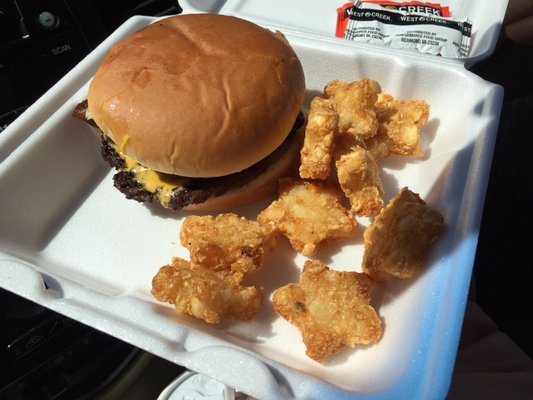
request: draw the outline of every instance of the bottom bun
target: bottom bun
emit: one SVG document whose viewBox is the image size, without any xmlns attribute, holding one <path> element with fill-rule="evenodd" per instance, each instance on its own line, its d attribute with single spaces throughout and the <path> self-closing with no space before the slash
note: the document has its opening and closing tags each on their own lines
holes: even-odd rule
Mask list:
<svg viewBox="0 0 533 400">
<path fill-rule="evenodd" d="M 182 208 L 182 210 L 189 211 L 224 211 L 246 205 L 262 199 L 278 190 L 278 180 L 281 178 L 292 176 L 297 172 L 300 159 L 300 151 L 303 140 L 304 130 L 302 126 L 293 136 L 290 144 L 284 154 L 264 172 L 251 181 L 240 187 L 230 190 L 219 196 L 212 196 L 202 203 L 188 205 Z"/>
</svg>

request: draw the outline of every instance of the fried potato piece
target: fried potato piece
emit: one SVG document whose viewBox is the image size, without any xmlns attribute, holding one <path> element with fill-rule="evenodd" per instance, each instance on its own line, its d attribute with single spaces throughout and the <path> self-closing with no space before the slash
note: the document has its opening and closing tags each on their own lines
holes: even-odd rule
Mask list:
<svg viewBox="0 0 533 400">
<path fill-rule="evenodd" d="M 312 101 L 310 107 L 303 146 L 300 153 L 301 157 L 301 164 L 299 168 L 299 174 L 302 179 L 315 179 L 324 180 L 328 178 L 330 174 L 334 138 L 336 134 L 339 117 L 336 111 L 334 101 L 319 97 L 315 97 Z"/>
<path fill-rule="evenodd" d="M 326 84 L 324 91 L 326 97 L 334 101 L 339 115 L 339 132 L 343 133 L 347 132 L 365 139 L 376 135 L 378 124 L 375 109 L 375 104 L 377 100 L 377 95 L 381 92 L 381 88 L 378 82 L 364 78 L 350 83 L 339 80 L 335 80 Z"/>
<path fill-rule="evenodd" d="M 357 227 L 357 223 L 351 211 L 347 210 L 341 203 L 342 193 L 337 187 L 320 182 L 313 182 L 285 179 L 280 181 L 280 197 L 258 215 L 258 221 L 265 224 L 269 224 L 288 238 L 294 249 L 306 256 L 314 254 L 320 244 L 325 241 L 345 239 L 351 237 Z"/>
<path fill-rule="evenodd" d="M 225 275 L 192 263 L 183 259 L 174 257 L 171 264 L 161 267 L 152 280 L 152 294 L 157 300 L 174 304 L 177 311 L 203 320 L 211 324 L 218 323 L 222 317 L 233 320 L 250 321 L 254 319 L 262 303 L 262 294 L 254 287 L 244 287 L 237 284 L 230 279 L 226 279 Z"/>
<path fill-rule="evenodd" d="M 273 298 L 273 306 L 277 314 L 288 321 L 300 331 L 306 348 L 306 354 L 311 358 L 319 362 L 324 362 L 326 358 L 340 350 L 344 346 L 353 347 L 357 344 L 368 344 L 378 341 L 382 335 L 382 323 L 374 308 L 370 304 L 373 281 L 365 273 L 351 272 L 343 272 L 332 270 L 319 261 L 306 261 L 298 284 L 289 284 L 274 291 Z"/>
<path fill-rule="evenodd" d="M 383 197 L 384 191 L 380 177 L 379 168 L 372 154 L 363 147 L 358 144 L 358 140 L 350 135 L 343 134 L 339 136 L 338 144 L 336 145 L 335 156 L 335 164 L 337 172 L 338 181 L 341 188 L 351 204 L 351 210 L 358 215 L 371 216 L 378 214 L 382 209 L 384 205 Z"/>
<path fill-rule="evenodd" d="M 226 213 L 215 216 L 188 216 L 183 222 L 180 234 L 181 244 L 189 250 L 191 261 L 196 264 L 200 264 L 213 270 L 218 271 L 247 273 L 257 270 L 262 264 L 265 252 L 270 250 L 275 246 L 276 238 L 270 227 L 231 213 Z"/>
<path fill-rule="evenodd" d="M 367 147 L 377 159 L 386 157 L 390 154 L 395 154 L 407 156 L 421 156 L 423 152 L 420 141 L 420 128 L 425 125 L 429 117 L 430 108 L 428 103 L 423 100 L 412 99 L 407 101 L 396 99 L 392 96 L 381 92 L 375 105 L 378 124 L 377 134 L 366 141 Z"/>
<path fill-rule="evenodd" d="M 431 245 L 438 239 L 443 228 L 444 220 L 441 214 L 426 204 L 418 195 L 407 188 L 403 188 L 389 203 L 364 232 L 364 251 L 362 265 L 363 271 L 377 281 L 384 281 L 394 277 L 403 278 L 410 278 L 421 271 Z"/>
</svg>

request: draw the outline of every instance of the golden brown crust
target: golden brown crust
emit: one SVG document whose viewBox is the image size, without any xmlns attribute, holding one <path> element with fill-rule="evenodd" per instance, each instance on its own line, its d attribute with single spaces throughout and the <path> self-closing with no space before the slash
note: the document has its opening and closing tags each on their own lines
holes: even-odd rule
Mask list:
<svg viewBox="0 0 533 400">
<path fill-rule="evenodd" d="M 351 212 L 341 204 L 342 193 L 337 186 L 323 182 L 291 179 L 280 180 L 280 196 L 257 216 L 258 221 L 271 226 L 289 239 L 293 248 L 305 256 L 312 256 L 323 242 L 335 240 L 344 240 L 352 237 L 358 225 Z"/>
<path fill-rule="evenodd" d="M 283 142 L 291 128 L 303 103 L 305 85 L 302 67 L 293 50 L 274 33 L 242 19 L 221 15 L 195 14 L 175 16 L 158 21 L 113 46 L 92 80 L 88 95 L 89 110 L 96 123 L 119 147 L 123 152 L 149 168 L 162 172 L 191 177 L 207 177 L 227 175 L 242 170 L 268 155 Z"/>
<path fill-rule="evenodd" d="M 258 312 L 262 302 L 262 293 L 256 288 L 252 286 L 243 286 L 227 277 L 202 265 L 198 265 L 174 256 L 171 264 L 161 267 L 152 280 L 152 295 L 158 300 L 174 304 L 177 311 L 200 319 L 212 324 L 218 323 L 222 317 L 242 321 L 252 321 Z"/>
<path fill-rule="evenodd" d="M 272 299 L 274 309 L 278 315 L 287 320 L 299 330 L 306 348 L 307 355 L 318 362 L 323 362 L 330 356 L 338 351 L 344 346 L 353 347 L 357 344 L 369 344 L 377 341 L 381 338 L 383 330 L 382 322 L 375 309 L 370 305 L 372 289 L 374 285 L 373 281 L 364 273 L 332 270 L 328 266 L 317 260 L 306 260 L 298 284 L 291 283 L 275 290 Z"/>
<path fill-rule="evenodd" d="M 419 195 L 404 187 L 398 192 L 364 232 L 364 251 L 362 265 L 362 270 L 376 281 L 385 281 L 395 277 L 405 279 L 411 278 L 422 271 L 427 256 L 432 244 L 437 240 L 443 230 L 444 218 L 438 211 L 430 207 Z"/>
</svg>

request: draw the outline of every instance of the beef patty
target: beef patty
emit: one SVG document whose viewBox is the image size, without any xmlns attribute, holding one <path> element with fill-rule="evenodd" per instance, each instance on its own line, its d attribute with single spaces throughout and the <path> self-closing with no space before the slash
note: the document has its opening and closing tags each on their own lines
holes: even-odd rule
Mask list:
<svg viewBox="0 0 533 400">
<path fill-rule="evenodd" d="M 264 159 L 242 171 L 225 176 L 210 178 L 185 178 L 182 184 L 173 190 L 168 207 L 174 210 L 179 210 L 187 205 L 203 203 L 212 196 L 219 196 L 230 190 L 243 186 L 264 172 L 283 155 L 289 146 L 291 138 L 304 123 L 304 118 L 301 112 L 297 118 L 294 125 L 286 139 L 277 149 Z M 118 171 L 113 177 L 114 186 L 128 198 L 141 202 L 158 202 L 158 194 L 147 190 L 135 177 L 135 173 L 127 170 L 125 161 L 114 148 L 114 144 L 111 139 L 102 135 L 101 140 L 101 150 L 103 158 Z M 95 127 L 97 127 L 93 120 L 86 117 L 87 105 L 87 99 L 76 105 L 73 115 Z"/>
</svg>

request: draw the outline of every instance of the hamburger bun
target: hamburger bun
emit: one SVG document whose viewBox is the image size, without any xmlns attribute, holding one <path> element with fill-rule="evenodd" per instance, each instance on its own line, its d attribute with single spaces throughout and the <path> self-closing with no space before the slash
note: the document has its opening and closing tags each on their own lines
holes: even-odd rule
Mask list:
<svg viewBox="0 0 533 400">
<path fill-rule="evenodd" d="M 143 166 L 162 173 L 198 178 L 218 177 L 242 171 L 272 153 L 287 137 L 303 105 L 305 86 L 303 69 L 294 51 L 283 38 L 268 30 L 236 17 L 210 14 L 193 14 L 175 16 L 159 20 L 114 45 L 92 79 L 88 93 L 88 112 L 106 137 L 110 138 L 120 151 Z"/>
</svg>

